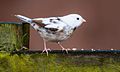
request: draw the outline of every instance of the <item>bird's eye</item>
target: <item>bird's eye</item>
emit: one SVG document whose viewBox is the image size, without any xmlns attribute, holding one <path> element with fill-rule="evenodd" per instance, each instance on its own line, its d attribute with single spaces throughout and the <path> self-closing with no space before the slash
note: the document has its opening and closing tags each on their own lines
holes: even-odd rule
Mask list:
<svg viewBox="0 0 120 72">
<path fill-rule="evenodd" d="M 79 20 L 79 18 L 76 19 Z"/>
</svg>

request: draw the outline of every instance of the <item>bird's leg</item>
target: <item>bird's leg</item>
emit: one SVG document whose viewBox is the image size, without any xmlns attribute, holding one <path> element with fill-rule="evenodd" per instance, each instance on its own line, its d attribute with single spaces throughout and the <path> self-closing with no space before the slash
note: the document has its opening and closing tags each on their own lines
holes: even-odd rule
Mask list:
<svg viewBox="0 0 120 72">
<path fill-rule="evenodd" d="M 68 55 L 68 49 L 64 48 L 60 43 L 60 42 L 57 43 L 62 49 L 63 52 L 65 50 Z"/>
<path fill-rule="evenodd" d="M 44 51 L 43 49 L 42 53 L 45 52 L 47 53 L 47 57 L 48 55 L 48 51 L 52 51 L 48 48 L 47 50 L 46 42 L 44 38 L 43 37 L 44 47 Z"/>
</svg>

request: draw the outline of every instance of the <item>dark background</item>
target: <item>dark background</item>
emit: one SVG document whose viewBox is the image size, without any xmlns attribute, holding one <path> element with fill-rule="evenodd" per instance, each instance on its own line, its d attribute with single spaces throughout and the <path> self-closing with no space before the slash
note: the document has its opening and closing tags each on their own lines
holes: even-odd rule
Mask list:
<svg viewBox="0 0 120 72">
<path fill-rule="evenodd" d="M 19 14 L 27 16 L 32 18 L 41 17 L 57 16 L 61 16 L 72 13 L 76 13 L 79 14 L 87 20 L 87 22 L 85 23 L 73 33 L 73 36 L 69 39 L 61 43 L 67 48 L 72 48 L 83 49 L 81 48 L 88 49 L 109 49 L 113 48 L 116 49 L 120 49 L 120 9 L 120 0 L 0 0 L 0 21 L 14 22 L 18 22 L 19 20 L 15 17 L 14 16 L 15 14 Z M 43 42 L 41 37 L 39 37 L 39 34 L 31 28 L 30 47 L 31 50 L 34 50 L 43 49 Z M 60 49 L 60 47 L 53 43 L 48 43 L 48 48 L 55 49 Z"/>
</svg>

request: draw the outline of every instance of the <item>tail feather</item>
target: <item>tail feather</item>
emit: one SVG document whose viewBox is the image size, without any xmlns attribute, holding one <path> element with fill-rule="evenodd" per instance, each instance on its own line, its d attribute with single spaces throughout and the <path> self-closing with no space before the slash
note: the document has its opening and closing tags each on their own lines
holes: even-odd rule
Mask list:
<svg viewBox="0 0 120 72">
<path fill-rule="evenodd" d="M 16 17 L 23 21 L 28 23 L 32 23 L 32 19 L 29 18 L 21 15 L 15 15 Z"/>
<path fill-rule="evenodd" d="M 32 19 L 21 15 L 15 15 L 16 17 L 25 22 L 30 23 L 31 26 L 37 31 L 39 31 L 39 27 L 40 29 L 39 24 L 38 26 L 35 22 L 34 23 Z"/>
</svg>

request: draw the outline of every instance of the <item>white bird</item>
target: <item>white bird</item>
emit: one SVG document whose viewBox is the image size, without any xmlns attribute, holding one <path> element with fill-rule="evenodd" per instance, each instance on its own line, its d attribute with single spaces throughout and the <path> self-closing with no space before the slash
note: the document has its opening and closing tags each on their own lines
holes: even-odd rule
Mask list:
<svg viewBox="0 0 120 72">
<path fill-rule="evenodd" d="M 44 43 L 44 51 L 43 49 L 42 53 L 45 52 L 46 52 L 48 56 L 48 50 L 51 50 L 46 47 L 46 41 L 52 42 L 56 42 L 62 49 L 63 50 L 65 50 L 68 54 L 68 50 L 61 45 L 60 42 L 65 40 L 69 38 L 76 28 L 77 28 L 84 22 L 86 22 L 86 20 L 82 18 L 79 14 L 69 14 L 69 15 L 58 17 L 41 18 L 36 18 L 32 19 L 21 15 L 15 15 L 16 17 L 25 22 L 30 23 L 31 26 L 40 34 L 43 39 Z"/>
</svg>

